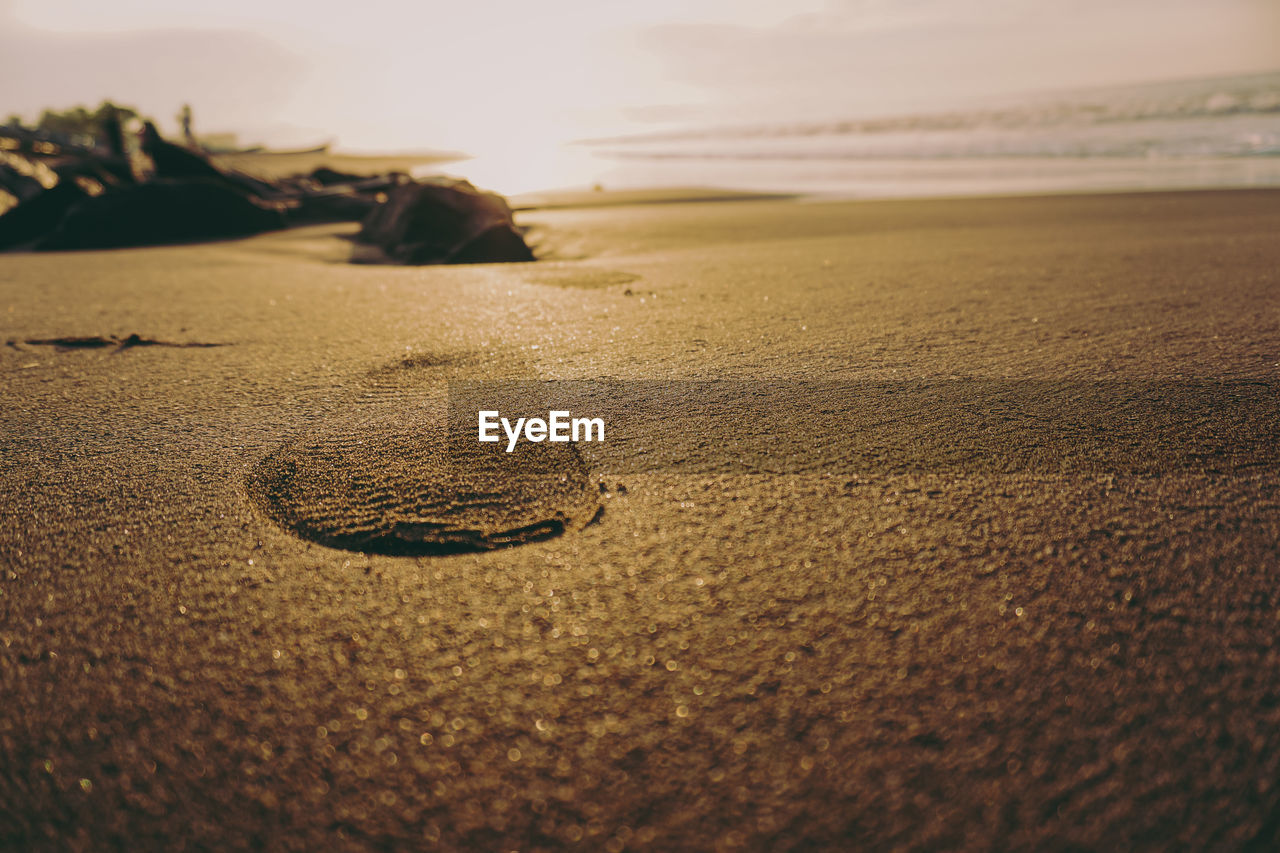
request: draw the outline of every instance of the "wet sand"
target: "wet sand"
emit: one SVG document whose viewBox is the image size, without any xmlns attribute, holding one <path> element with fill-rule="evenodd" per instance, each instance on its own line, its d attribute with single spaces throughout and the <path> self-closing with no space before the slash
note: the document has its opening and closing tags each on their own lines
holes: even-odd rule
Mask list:
<svg viewBox="0 0 1280 853">
<path fill-rule="evenodd" d="M 344 227 L 309 229 L 207 246 L 0 257 L 0 406 L 0 846 L 36 849 L 263 845 L 290 849 L 849 849 L 859 847 L 1273 847 L 1280 838 L 1280 591 L 1280 424 L 1280 192 L 1223 192 L 827 203 L 780 200 L 621 205 L 522 211 L 546 262 L 416 270 L 345 264 Z M 617 445 L 465 467 L 441 448 L 450 381 L 559 380 L 661 381 Z M 781 393 L 744 454 L 728 448 L 724 418 L 695 416 L 710 380 Z M 798 407 L 852 426 L 843 434 L 794 415 Z M 666 448 L 641 465 L 626 447 Z M 329 546 L 375 541 L 377 554 Z"/>
</svg>

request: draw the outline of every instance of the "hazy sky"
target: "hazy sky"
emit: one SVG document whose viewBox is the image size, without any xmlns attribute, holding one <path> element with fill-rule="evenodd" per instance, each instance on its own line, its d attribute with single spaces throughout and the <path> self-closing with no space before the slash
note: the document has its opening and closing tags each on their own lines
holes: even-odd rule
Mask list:
<svg viewBox="0 0 1280 853">
<path fill-rule="evenodd" d="M 358 149 L 449 148 L 493 155 L 508 147 L 529 151 L 571 138 L 682 125 L 796 118 L 837 117 L 944 107 L 964 99 L 1017 92 L 1280 68 L 1280 0 L 628 0 L 473 0 L 469 2 L 234 0 L 199 5 L 172 0 L 0 0 L 0 112 L 33 116 L 42 106 L 94 103 L 106 97 L 136 105 L 169 126 L 182 101 L 193 103 L 198 131 L 239 130 L 242 140 L 294 145 L 334 138 L 344 147 Z"/>
</svg>

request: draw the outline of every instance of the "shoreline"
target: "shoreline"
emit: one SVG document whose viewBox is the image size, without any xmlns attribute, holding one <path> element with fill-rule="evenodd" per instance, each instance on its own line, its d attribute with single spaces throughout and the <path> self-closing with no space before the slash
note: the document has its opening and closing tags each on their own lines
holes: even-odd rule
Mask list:
<svg viewBox="0 0 1280 853">
<path fill-rule="evenodd" d="M 809 203 L 945 202 L 984 201 L 1007 199 L 1051 199 L 1063 197 L 1094 197 L 1231 193 L 1280 193 L 1280 184 L 1255 186 L 1216 185 L 1185 187 L 1129 187 L 1050 190 L 1046 189 L 1002 192 L 873 196 L 845 194 L 837 191 L 828 193 L 795 191 L 767 192 L 716 186 L 674 186 L 630 189 L 608 189 L 596 190 L 571 187 L 515 194 L 509 197 L 513 210 L 519 213 L 542 210 L 660 204 L 766 201 L 797 201 Z"/>
<path fill-rule="evenodd" d="M 585 160 L 539 181 L 554 185 L 588 187 L 597 183 L 609 188 L 637 190 L 676 186 L 714 186 L 741 192 L 834 195 L 841 197 L 927 197 L 941 195 L 979 196 L 991 194 L 1236 188 L 1240 189 L 1280 187 L 1280 156 L 1138 158 L 1134 157 L 1028 157 L 813 159 L 688 158 L 664 160 L 639 158 L 614 160 L 584 155 Z M 529 188 L 498 167 L 475 159 L 459 167 L 479 184 L 514 196 Z"/>
</svg>

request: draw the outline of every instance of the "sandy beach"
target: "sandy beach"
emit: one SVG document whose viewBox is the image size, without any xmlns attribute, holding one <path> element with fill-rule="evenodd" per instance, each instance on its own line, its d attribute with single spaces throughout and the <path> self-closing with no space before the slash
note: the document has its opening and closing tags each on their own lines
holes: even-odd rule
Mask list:
<svg viewBox="0 0 1280 853">
<path fill-rule="evenodd" d="M 544 261 L 422 269 L 347 263 L 354 225 L 320 226 L 207 245 L 0 257 L 0 804 L 0 847 L 19 849 L 183 848 L 534 850 L 1041 849 L 1272 849 L 1280 840 L 1280 592 L 1280 190 L 825 202 L 794 199 L 541 198 L 517 216 Z M 445 428 L 461 382 L 551 380 L 585 398 L 611 387 L 617 437 L 601 445 L 467 460 L 450 451 Z M 725 399 L 760 397 L 758 435 L 702 405 L 710 382 L 731 383 Z M 450 529 L 462 554 L 414 547 L 415 535 Z"/>
</svg>

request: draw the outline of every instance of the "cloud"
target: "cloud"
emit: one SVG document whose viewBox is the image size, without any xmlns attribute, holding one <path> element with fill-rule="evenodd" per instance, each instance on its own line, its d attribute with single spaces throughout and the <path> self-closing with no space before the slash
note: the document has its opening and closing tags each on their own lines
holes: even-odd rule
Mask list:
<svg viewBox="0 0 1280 853">
<path fill-rule="evenodd" d="M 699 87 L 707 102 L 707 116 L 722 120 L 763 113 L 795 117 L 944 107 L 955 100 L 1026 91 L 1262 70 L 1280 63 L 1280 8 L 1270 0 L 1220 0 L 1212 5 L 1194 0 L 1081 0 L 1072 4 L 1050 4 L 1033 0 L 978 0 L 964 5 L 938 0 L 834 0 L 823 11 L 794 17 L 773 27 L 673 23 L 648 28 L 639 35 L 640 43 L 660 58 L 669 80 Z"/>
</svg>

